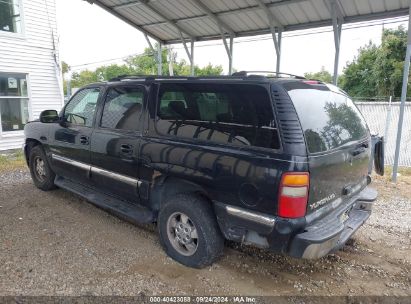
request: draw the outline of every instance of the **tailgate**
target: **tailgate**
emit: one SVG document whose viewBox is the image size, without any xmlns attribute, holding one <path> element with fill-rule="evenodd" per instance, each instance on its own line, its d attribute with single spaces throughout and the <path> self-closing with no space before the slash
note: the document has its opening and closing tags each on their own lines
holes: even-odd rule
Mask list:
<svg viewBox="0 0 411 304">
<path fill-rule="evenodd" d="M 307 214 L 332 203 L 334 208 L 342 203 L 365 187 L 367 183 L 368 167 L 370 156 L 370 137 L 368 128 L 363 117 L 352 101 L 344 92 L 333 86 L 320 83 L 315 84 L 300 82 L 293 82 L 285 85 L 296 109 L 304 133 L 308 154 L 310 178 L 310 189 Z"/>
</svg>

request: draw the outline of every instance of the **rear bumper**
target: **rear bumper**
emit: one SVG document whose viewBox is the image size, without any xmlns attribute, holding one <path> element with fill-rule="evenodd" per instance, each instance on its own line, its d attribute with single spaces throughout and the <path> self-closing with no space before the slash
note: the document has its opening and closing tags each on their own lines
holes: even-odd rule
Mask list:
<svg viewBox="0 0 411 304">
<path fill-rule="evenodd" d="M 226 238 L 235 241 L 246 243 L 250 243 L 269 250 L 299 258 L 313 259 L 322 257 L 341 248 L 360 226 L 368 219 L 371 214 L 372 205 L 377 196 L 377 192 L 370 188 L 366 188 L 361 192 L 337 207 L 330 213 L 318 220 L 308 223 L 306 218 L 294 219 L 286 219 L 253 212 L 219 203 L 215 203 L 215 208 L 219 224 L 222 231 Z"/>
</svg>

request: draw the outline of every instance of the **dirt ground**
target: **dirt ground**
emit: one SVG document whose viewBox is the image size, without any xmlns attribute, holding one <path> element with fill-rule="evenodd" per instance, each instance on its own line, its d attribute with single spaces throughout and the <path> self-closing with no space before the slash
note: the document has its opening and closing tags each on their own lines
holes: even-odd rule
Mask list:
<svg viewBox="0 0 411 304">
<path fill-rule="evenodd" d="M 372 217 L 354 236 L 342 251 L 315 261 L 299 260 L 277 255 L 254 248 L 227 244 L 224 257 L 212 266 L 201 270 L 191 269 L 178 264 L 166 256 L 159 244 L 155 228 L 151 226 L 138 227 L 116 218 L 68 192 L 60 190 L 45 193 L 33 187 L 27 171 L 0 172 L 0 295 L 194 295 L 285 295 L 289 296 L 310 295 L 411 295 L 411 177 L 402 176 L 396 187 L 384 178 L 376 178 L 374 185 L 381 193 L 375 205 Z"/>
</svg>

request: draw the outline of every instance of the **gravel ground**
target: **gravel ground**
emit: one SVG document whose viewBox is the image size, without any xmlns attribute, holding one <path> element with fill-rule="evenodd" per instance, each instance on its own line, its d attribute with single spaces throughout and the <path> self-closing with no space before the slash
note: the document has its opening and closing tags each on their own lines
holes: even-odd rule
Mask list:
<svg viewBox="0 0 411 304">
<path fill-rule="evenodd" d="M 190 269 L 178 264 L 166 256 L 160 246 L 153 226 L 134 226 L 108 214 L 74 195 L 62 190 L 43 192 L 33 187 L 27 170 L 0 173 L 0 295 L 173 295 L 240 295 L 393 295 L 398 296 L 411 295 L 411 179 L 394 186 L 380 177 L 374 184 L 381 193 L 370 219 L 354 236 L 340 252 L 315 261 L 299 260 L 273 254 L 256 248 L 227 244 L 224 257 L 212 266 L 201 270 Z"/>
</svg>

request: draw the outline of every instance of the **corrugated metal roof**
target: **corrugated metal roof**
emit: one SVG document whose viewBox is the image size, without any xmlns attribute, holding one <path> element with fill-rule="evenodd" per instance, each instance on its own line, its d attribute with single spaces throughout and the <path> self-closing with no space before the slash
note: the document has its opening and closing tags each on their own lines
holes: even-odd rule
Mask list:
<svg viewBox="0 0 411 304">
<path fill-rule="evenodd" d="M 201 41 L 221 38 L 221 27 L 226 35 L 230 33 L 237 37 L 249 36 L 270 33 L 270 27 L 267 15 L 257 0 L 86 0 L 100 6 L 111 13 L 155 39 L 165 44 L 180 43 L 181 39 L 180 33 L 185 38 Z M 284 31 L 288 31 L 332 25 L 331 1 L 336 1 L 338 16 L 344 23 L 348 23 L 408 15 L 409 5 L 409 0 L 263 0 L 266 7 L 270 10 L 274 25 Z"/>
</svg>

